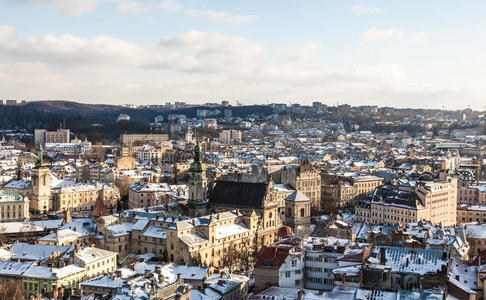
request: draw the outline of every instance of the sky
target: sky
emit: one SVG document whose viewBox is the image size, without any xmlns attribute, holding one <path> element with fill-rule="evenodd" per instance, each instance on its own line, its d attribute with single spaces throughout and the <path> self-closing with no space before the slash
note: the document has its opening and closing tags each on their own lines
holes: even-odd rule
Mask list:
<svg viewBox="0 0 486 300">
<path fill-rule="evenodd" d="M 213 0 L 200 1 L 166 0 L 0 0 L 0 99 L 52 100 L 59 99 L 91 103 L 124 104 L 160 104 L 177 101 L 192 103 L 218 102 L 226 99 L 233 104 L 299 103 L 304 104 L 320 101 L 328 105 L 340 104 L 453 109 L 469 108 L 484 110 L 486 106 L 486 2 L 479 0 L 458 1 L 454 0 L 365 0 L 361 1 L 341 0 L 247 0 L 243 1 Z"/>
</svg>

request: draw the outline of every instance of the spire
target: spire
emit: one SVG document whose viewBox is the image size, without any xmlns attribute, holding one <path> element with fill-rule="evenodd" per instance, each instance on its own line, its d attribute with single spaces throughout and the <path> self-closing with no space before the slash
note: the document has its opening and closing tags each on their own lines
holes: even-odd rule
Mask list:
<svg viewBox="0 0 486 300">
<path fill-rule="evenodd" d="M 201 152 L 200 147 L 199 140 L 196 141 L 196 145 L 194 148 L 194 161 L 191 165 L 190 168 L 190 172 L 195 173 L 200 173 L 204 171 L 204 166 L 201 161 Z"/>
<path fill-rule="evenodd" d="M 23 174 L 23 168 L 22 163 L 19 159 L 18 163 L 18 167 L 16 176 L 17 178 L 15 179 L 19 180 L 22 180 Z"/>
<path fill-rule="evenodd" d="M 110 215 L 110 214 L 104 204 L 103 201 L 102 190 L 98 198 L 97 199 L 95 206 L 95 210 L 93 214 L 94 217 L 101 217 Z"/>
<path fill-rule="evenodd" d="M 199 162 L 201 161 L 200 152 L 200 147 L 199 140 L 197 140 L 196 143 L 196 145 L 194 149 L 194 162 Z"/>
<path fill-rule="evenodd" d="M 43 149 L 41 144 L 39 144 L 38 151 L 38 156 L 36 164 L 36 167 L 39 167 L 44 166 L 43 155 Z"/>
</svg>

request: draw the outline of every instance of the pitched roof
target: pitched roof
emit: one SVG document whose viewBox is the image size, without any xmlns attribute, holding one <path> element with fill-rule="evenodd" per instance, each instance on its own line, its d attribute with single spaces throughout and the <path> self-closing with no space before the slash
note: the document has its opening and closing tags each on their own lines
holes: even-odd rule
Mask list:
<svg viewBox="0 0 486 300">
<path fill-rule="evenodd" d="M 285 200 L 295 202 L 301 202 L 310 201 L 310 199 L 304 194 L 298 190 L 296 190 L 296 191 L 289 195 Z"/>
<path fill-rule="evenodd" d="M 264 204 L 264 200 L 267 192 L 268 183 L 259 182 L 258 183 L 227 181 L 217 181 L 211 193 L 210 194 L 209 201 L 211 205 L 220 204 L 229 206 L 255 208 L 263 208 Z"/>
<path fill-rule="evenodd" d="M 103 201 L 102 195 L 100 193 L 100 195 L 97 199 L 95 206 L 95 210 L 93 216 L 96 217 L 102 217 L 110 215 L 110 214 L 104 204 Z"/>
<path fill-rule="evenodd" d="M 277 245 L 269 245 L 271 246 L 266 246 L 262 249 L 258 258 L 255 265 L 257 267 L 267 267 L 280 268 L 289 254 L 290 249 L 293 248 L 286 245 L 281 246 Z"/>
</svg>

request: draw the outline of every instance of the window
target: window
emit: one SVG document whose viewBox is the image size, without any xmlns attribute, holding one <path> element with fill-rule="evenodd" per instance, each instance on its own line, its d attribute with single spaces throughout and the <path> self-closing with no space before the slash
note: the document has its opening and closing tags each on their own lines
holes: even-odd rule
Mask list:
<svg viewBox="0 0 486 300">
<path fill-rule="evenodd" d="M 285 276 L 286 278 L 290 278 L 291 272 L 289 271 L 285 271 Z"/>
<path fill-rule="evenodd" d="M 297 260 L 292 260 L 292 267 L 295 267 L 297 264 Z"/>
<path fill-rule="evenodd" d="M 300 210 L 300 217 L 304 217 L 305 215 L 305 210 L 306 209 L 302 208 Z"/>
</svg>

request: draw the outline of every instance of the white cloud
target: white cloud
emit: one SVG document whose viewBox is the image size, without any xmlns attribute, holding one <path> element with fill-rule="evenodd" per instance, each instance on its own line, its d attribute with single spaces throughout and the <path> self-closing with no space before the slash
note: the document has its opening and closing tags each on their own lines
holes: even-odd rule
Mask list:
<svg viewBox="0 0 486 300">
<path fill-rule="evenodd" d="M 308 41 L 300 46 L 292 49 L 289 51 L 288 60 L 290 61 L 294 61 L 298 62 L 303 61 L 308 61 L 315 58 L 319 56 L 320 49 L 319 45 L 312 41 Z"/>
<path fill-rule="evenodd" d="M 51 6 L 55 7 L 59 9 L 62 15 L 72 17 L 78 17 L 87 13 L 93 12 L 100 3 L 106 0 L 23 0 L 25 1 L 39 7 L 44 6 Z"/>
<path fill-rule="evenodd" d="M 352 104 L 374 103 L 379 104 L 381 99 L 395 99 L 395 103 L 407 105 L 426 103 L 455 103 L 458 95 L 465 97 L 467 91 L 459 85 L 453 90 L 447 85 L 423 85 L 422 81 L 412 82 L 406 71 L 398 64 L 368 64 L 331 66 L 320 63 L 307 64 L 320 52 L 314 42 L 308 42 L 289 51 L 294 56 L 292 61 L 287 57 L 277 58 L 266 55 L 265 48 L 259 43 L 244 37 L 198 31 L 185 32 L 175 36 L 162 38 L 159 44 L 146 47 L 127 41 L 107 36 L 88 38 L 72 35 L 59 35 L 49 34 L 23 37 L 16 35 L 14 27 L 0 26 L 0 89 L 4 98 L 47 99 L 64 99 L 79 100 L 97 103 L 158 103 L 162 100 L 179 99 L 191 102 L 203 101 L 209 99 L 237 99 L 245 103 L 257 103 L 263 99 L 281 100 L 294 99 L 309 102 L 317 97 L 324 96 L 328 99 L 340 99 Z M 486 94 L 482 90 L 477 94 Z"/>
<path fill-rule="evenodd" d="M 116 9 L 118 13 L 127 14 L 141 14 L 145 13 L 151 9 L 152 5 L 149 3 L 145 3 L 133 1 L 123 1 L 118 4 Z"/>
<path fill-rule="evenodd" d="M 426 37 L 425 33 L 421 32 L 418 32 L 410 34 L 409 39 L 411 41 L 417 42 L 421 42 L 426 41 Z"/>
<path fill-rule="evenodd" d="M 165 0 L 160 3 L 160 7 L 164 10 L 169 11 L 178 11 L 182 9 L 183 7 L 182 5 L 177 2 L 175 2 L 171 0 Z"/>
<path fill-rule="evenodd" d="M 358 14 L 381 14 L 383 11 L 381 9 L 374 7 L 368 7 L 364 5 L 354 5 L 353 7 L 352 5 L 351 11 Z"/>
<path fill-rule="evenodd" d="M 362 41 L 369 42 L 376 42 L 394 40 L 399 40 L 403 39 L 404 35 L 402 31 L 398 29 L 394 28 L 382 30 L 380 30 L 375 27 L 369 29 L 362 34 L 360 38 Z"/>
<path fill-rule="evenodd" d="M 364 32 L 360 37 L 361 41 L 368 42 L 373 42 L 394 41 L 407 40 L 413 42 L 421 42 L 426 41 L 426 37 L 425 33 L 421 32 L 404 33 L 402 30 L 395 28 L 380 30 L 375 27 L 373 27 Z"/>
<path fill-rule="evenodd" d="M 221 11 L 204 11 L 193 9 L 194 10 L 189 10 L 184 13 L 189 16 L 204 17 L 209 19 L 215 22 L 224 23 L 234 24 L 239 23 L 247 23 L 251 22 L 257 18 L 253 15 L 233 15 L 227 12 Z"/>
</svg>

